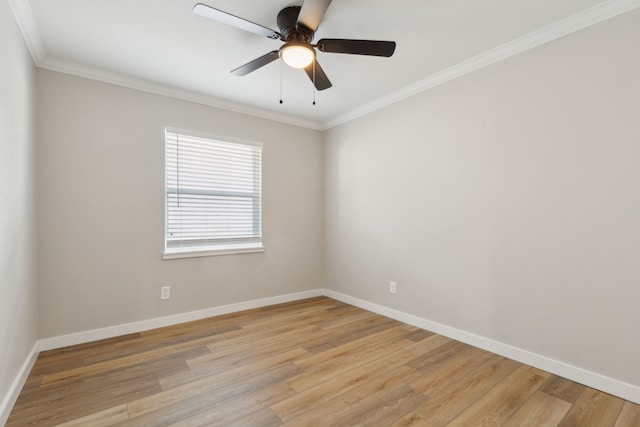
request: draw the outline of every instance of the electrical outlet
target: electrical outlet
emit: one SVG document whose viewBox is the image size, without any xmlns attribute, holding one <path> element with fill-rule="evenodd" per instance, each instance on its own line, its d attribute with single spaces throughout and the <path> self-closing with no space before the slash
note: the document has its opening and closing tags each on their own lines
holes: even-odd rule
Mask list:
<svg viewBox="0 0 640 427">
<path fill-rule="evenodd" d="M 391 281 L 389 284 L 389 290 L 390 294 L 397 294 L 397 284 L 395 281 Z"/>
<path fill-rule="evenodd" d="M 164 286 L 162 287 L 161 288 L 161 294 L 160 298 L 164 300 L 166 299 L 170 299 L 170 287 L 168 286 Z"/>
</svg>

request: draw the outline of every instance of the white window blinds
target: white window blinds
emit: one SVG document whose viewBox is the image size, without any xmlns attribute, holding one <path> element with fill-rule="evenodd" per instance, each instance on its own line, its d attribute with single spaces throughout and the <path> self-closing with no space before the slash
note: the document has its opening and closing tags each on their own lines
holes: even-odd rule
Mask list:
<svg viewBox="0 0 640 427">
<path fill-rule="evenodd" d="M 261 247 L 262 229 L 261 178 L 262 150 L 261 146 L 226 142 L 188 135 L 167 129 L 165 133 L 166 163 L 166 213 L 165 252 L 224 250 Z"/>
</svg>

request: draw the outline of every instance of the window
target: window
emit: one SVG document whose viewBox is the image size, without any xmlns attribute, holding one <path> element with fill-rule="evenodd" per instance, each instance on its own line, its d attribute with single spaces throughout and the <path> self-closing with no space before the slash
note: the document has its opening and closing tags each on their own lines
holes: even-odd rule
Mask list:
<svg viewBox="0 0 640 427">
<path fill-rule="evenodd" d="M 262 229 L 261 180 L 262 146 L 253 144 L 226 142 L 187 134 L 166 128 L 165 133 L 166 199 L 165 258 L 262 251 Z"/>
</svg>

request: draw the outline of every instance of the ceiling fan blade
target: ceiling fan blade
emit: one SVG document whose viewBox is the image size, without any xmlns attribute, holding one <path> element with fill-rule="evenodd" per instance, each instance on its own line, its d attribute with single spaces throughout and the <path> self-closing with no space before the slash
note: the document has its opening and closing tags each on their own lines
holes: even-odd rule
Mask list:
<svg viewBox="0 0 640 427">
<path fill-rule="evenodd" d="M 297 21 L 298 24 L 302 24 L 314 32 L 316 31 L 325 13 L 331 2 L 331 0 L 305 0 L 301 8 Z"/>
<path fill-rule="evenodd" d="M 279 58 L 278 51 L 273 51 L 253 60 L 246 64 L 231 71 L 230 73 L 237 76 L 244 76 L 270 63 Z"/>
<path fill-rule="evenodd" d="M 305 71 L 313 83 L 314 83 L 317 90 L 321 91 L 332 87 L 332 84 L 316 59 L 315 61 L 308 66 L 304 68 Z M 314 63 L 315 65 L 315 71 L 314 69 Z M 314 77 L 314 72 L 316 73 Z"/>
<path fill-rule="evenodd" d="M 273 39 L 280 39 L 281 35 L 277 32 L 268 28 L 244 19 L 201 3 L 199 3 L 194 6 L 193 11 L 196 14 L 234 27 Z"/>
<path fill-rule="evenodd" d="M 387 57 L 392 56 L 396 47 L 396 43 L 392 41 L 357 40 L 349 39 L 320 39 L 317 44 L 318 49 L 323 52 L 365 55 Z"/>
</svg>

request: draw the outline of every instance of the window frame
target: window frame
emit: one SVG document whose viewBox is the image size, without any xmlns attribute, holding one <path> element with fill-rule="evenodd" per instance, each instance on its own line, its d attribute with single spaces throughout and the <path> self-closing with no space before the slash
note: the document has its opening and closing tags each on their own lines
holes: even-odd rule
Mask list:
<svg viewBox="0 0 640 427">
<path fill-rule="evenodd" d="M 169 259 L 199 257 L 264 252 L 264 214 L 262 206 L 263 182 L 264 147 L 262 143 L 206 133 L 166 126 L 163 131 L 164 163 L 164 186 L 163 190 L 164 196 L 163 247 L 163 259 Z M 221 143 L 225 143 L 257 147 L 261 149 L 260 168 L 260 205 L 259 209 L 260 237 L 256 242 L 222 243 L 207 245 L 200 245 L 173 247 L 168 247 L 168 236 L 169 204 L 168 199 L 170 194 L 168 185 L 169 177 L 167 159 L 167 135 L 172 133 L 192 137 L 206 139 Z M 192 194 L 233 196 L 235 192 L 227 191 L 205 191 L 195 190 Z M 191 194 L 191 192 L 183 193 L 181 194 Z"/>
</svg>

